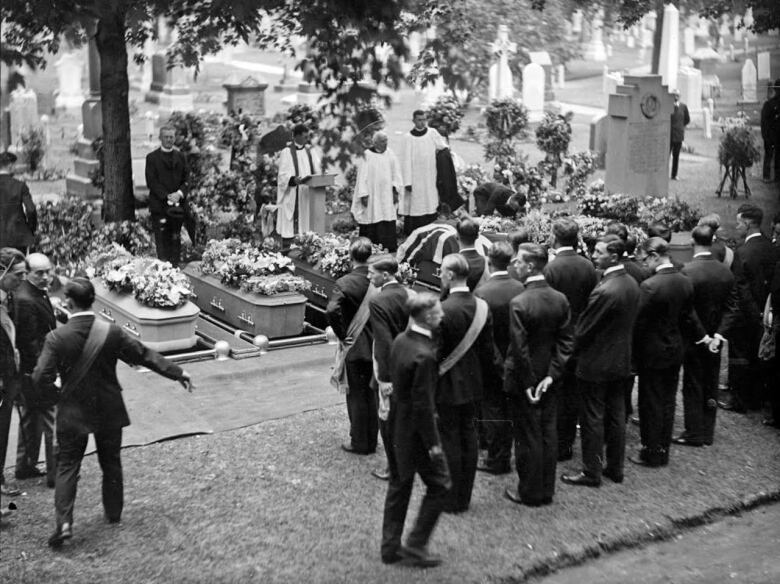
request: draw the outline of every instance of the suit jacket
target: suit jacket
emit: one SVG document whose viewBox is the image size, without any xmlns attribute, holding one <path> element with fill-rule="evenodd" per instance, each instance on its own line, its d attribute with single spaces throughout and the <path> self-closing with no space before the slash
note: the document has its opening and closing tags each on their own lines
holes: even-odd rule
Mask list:
<svg viewBox="0 0 780 584">
<path fill-rule="evenodd" d="M 105 429 L 128 426 L 130 422 L 121 393 L 122 389 L 116 375 L 117 359 L 132 365 L 142 365 L 168 378 L 178 380 L 182 374 L 182 368 L 127 335 L 117 325 L 111 325 L 106 341 L 86 374 L 67 396 L 61 396 L 57 409 L 57 432 L 91 433 Z M 65 385 L 82 352 L 94 319 L 94 315 L 72 316 L 68 323 L 47 335 L 42 352 L 32 375 L 32 382 L 46 392 L 55 392 L 54 383 L 58 371 Z"/>
<path fill-rule="evenodd" d="M 407 328 L 409 320 L 409 312 L 406 306 L 408 295 L 407 289 L 399 283 L 394 283 L 384 286 L 379 294 L 370 300 L 369 307 L 370 313 L 369 324 L 373 340 L 373 354 L 376 361 L 376 373 L 377 381 L 384 382 L 391 382 L 391 370 L 390 359 L 392 343 L 397 336 Z"/>
<path fill-rule="evenodd" d="M 486 268 L 486 260 L 485 256 L 481 255 L 474 249 L 468 249 L 459 253 L 465 257 L 469 265 L 469 274 L 467 278 L 467 284 L 470 291 L 474 291 L 482 278 L 483 275 Z"/>
<path fill-rule="evenodd" d="M 464 201 L 461 197 L 459 193 L 457 181 L 457 176 L 452 156 L 448 147 L 437 151 L 436 156 L 436 169 L 437 171 L 436 184 L 440 202 L 445 203 L 450 207 L 453 212 L 463 205 Z"/>
<path fill-rule="evenodd" d="M 426 450 L 441 443 L 436 425 L 434 399 L 438 375 L 438 364 L 434 342 L 422 334 L 411 330 L 407 330 L 399 334 L 392 344 L 390 359 L 392 372 L 394 420 L 394 425 L 392 434 L 399 475 L 403 478 L 415 475 L 415 449 L 421 446 Z"/>
<path fill-rule="evenodd" d="M 670 267 L 656 271 L 654 275 L 641 283 L 639 311 L 634 332 L 634 354 L 638 369 L 664 369 L 675 366 L 679 366 L 682 362 L 685 347 L 688 341 L 698 341 L 706 334 L 693 308 L 693 284 L 688 277 Z"/>
<path fill-rule="evenodd" d="M 365 296 L 370 284 L 367 276 L 368 272 L 368 266 L 361 266 L 337 280 L 333 292 L 326 309 L 326 315 L 329 324 L 338 338 L 343 341 L 346 335 L 350 323 L 357 312 Z M 353 340 L 353 346 L 347 355 L 346 362 L 372 361 L 372 341 L 370 329 L 367 323 L 358 338 Z"/>
<path fill-rule="evenodd" d="M 461 405 L 482 399 L 484 387 L 493 385 L 499 381 L 498 367 L 499 363 L 493 341 L 492 317 L 489 313 L 487 320 L 478 337 L 466 353 L 449 371 L 439 378 L 436 403 L 451 406 Z M 472 293 L 454 292 L 441 304 L 444 314 L 440 329 L 440 361 L 448 357 L 465 335 L 474 318 L 476 311 L 476 301 Z"/>
<path fill-rule="evenodd" d="M 587 306 L 581 315 L 575 331 L 574 354 L 577 359 L 576 377 L 591 382 L 600 382 L 611 381 L 629 377 L 632 372 L 632 343 L 634 327 L 639 307 L 640 290 L 638 282 L 624 269 L 608 273 L 594 289 L 589 297 Z"/>
<path fill-rule="evenodd" d="M 685 128 L 690 122 L 690 115 L 687 107 L 684 103 L 680 102 L 675 106 L 671 115 L 671 142 L 684 142 L 684 137 Z"/>
<path fill-rule="evenodd" d="M 16 345 L 20 355 L 20 373 L 32 373 L 42 349 L 46 335 L 56 328 L 56 319 L 47 294 L 27 281 L 23 281 L 14 294 L 14 320 L 16 327 Z"/>
<path fill-rule="evenodd" d="M 565 250 L 558 253 L 553 260 L 546 265 L 544 271 L 545 280 L 554 289 L 564 294 L 568 300 L 571 313 L 571 324 L 576 325 L 580 315 L 587 304 L 589 296 L 597 283 L 597 275 L 592 262 L 578 254 L 573 250 Z"/>
<path fill-rule="evenodd" d="M 510 302 L 510 331 L 511 339 L 505 364 L 505 376 L 504 389 L 511 395 L 522 396 L 527 388 L 537 385 L 544 377 L 549 376 L 555 381 L 559 381 L 564 371 L 564 367 L 572 352 L 573 337 L 570 323 L 571 315 L 569 304 L 564 294 L 555 290 L 544 280 L 526 282 L 526 290 Z"/>
<path fill-rule="evenodd" d="M 638 284 L 649 277 L 650 273 L 639 261 L 634 258 L 623 258 L 621 262 L 629 276 L 633 277 Z"/>
<path fill-rule="evenodd" d="M 718 333 L 727 337 L 737 311 L 737 302 L 734 285 L 735 281 L 733 273 L 713 255 L 697 257 L 685 265 L 682 271 L 692 282 L 694 291 L 693 304 L 698 318 L 707 334 L 711 335 Z"/>
<path fill-rule="evenodd" d="M 10 174 L 0 174 L 0 247 L 10 247 L 25 248 L 34 244 L 37 227 L 37 213 L 28 188 L 24 182 L 14 179 Z"/>
<path fill-rule="evenodd" d="M 775 265 L 780 258 L 778 254 L 778 249 L 773 246 L 768 238 L 760 235 L 748 240 L 736 249 L 732 269 L 735 276 L 740 302 L 740 311 L 742 315 L 749 323 L 759 324 L 774 273 Z"/>
<path fill-rule="evenodd" d="M 525 286 L 519 281 L 506 274 L 492 276 L 475 290 L 475 296 L 482 298 L 488 303 L 493 321 L 493 335 L 496 348 L 502 361 L 506 356 L 510 339 L 509 326 L 509 309 L 510 301 L 524 290 Z"/>
<path fill-rule="evenodd" d="M 507 205 L 507 201 L 515 192 L 508 187 L 499 183 L 489 182 L 477 186 L 474 190 L 473 194 L 475 205 L 473 215 L 478 216 L 488 215 L 493 215 L 496 210 L 501 215 L 507 217 L 514 217 L 516 214 L 516 210 Z"/>
<path fill-rule="evenodd" d="M 185 156 L 178 149 L 166 154 L 159 148 L 147 154 L 145 172 L 147 185 L 149 189 L 149 210 L 152 215 L 160 216 L 165 214 L 168 207 L 167 198 L 169 194 L 181 189 L 185 197 L 179 204 L 186 209 L 187 185 L 187 168 Z"/>
</svg>

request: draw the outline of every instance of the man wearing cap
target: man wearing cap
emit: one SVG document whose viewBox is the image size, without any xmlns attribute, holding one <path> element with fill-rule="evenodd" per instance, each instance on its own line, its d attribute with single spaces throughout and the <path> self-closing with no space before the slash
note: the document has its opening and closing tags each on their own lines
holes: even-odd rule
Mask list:
<svg viewBox="0 0 780 584">
<path fill-rule="evenodd" d="M 764 182 L 770 182 L 771 178 L 771 172 L 772 160 L 774 160 L 774 181 L 780 180 L 780 78 L 773 84 L 774 95 L 764 103 L 761 113 L 761 132 L 764 144 L 763 178 Z"/>
<path fill-rule="evenodd" d="M 95 297 L 94 287 L 87 278 L 74 278 L 65 285 L 65 306 L 71 314 L 67 324 L 49 333 L 46 337 L 41 354 L 31 376 L 33 385 L 41 391 L 58 395 L 56 430 L 58 448 L 55 493 L 56 529 L 48 541 L 49 545 L 56 548 L 72 537 L 73 513 L 80 468 L 90 434 L 94 435 L 99 463 L 103 474 L 102 487 L 103 507 L 108 523 L 119 523 L 123 508 L 123 483 L 121 459 L 122 429 L 130 423 L 116 374 L 116 364 L 119 359 L 131 365 L 142 365 L 163 376 L 180 382 L 185 389 L 192 391 L 190 376 L 180 367 L 126 334 L 119 326 L 96 320 L 92 307 Z M 59 372 L 62 383 L 59 389 L 54 385 Z"/>
<path fill-rule="evenodd" d="M 4 152 L 0 154 L 0 247 L 14 247 L 25 253 L 34 243 L 37 226 L 37 218 L 36 209 L 31 197 L 29 189 L 25 183 L 14 178 L 11 173 L 13 165 L 18 158 L 12 153 Z"/>
<path fill-rule="evenodd" d="M 680 101 L 680 91 L 676 89 L 671 92 L 674 98 L 674 108 L 671 117 L 671 144 L 670 148 L 672 156 L 672 163 L 671 176 L 672 180 L 678 180 L 678 167 L 680 150 L 684 141 L 685 128 L 690 122 L 690 117 L 688 109 L 686 105 Z"/>
</svg>

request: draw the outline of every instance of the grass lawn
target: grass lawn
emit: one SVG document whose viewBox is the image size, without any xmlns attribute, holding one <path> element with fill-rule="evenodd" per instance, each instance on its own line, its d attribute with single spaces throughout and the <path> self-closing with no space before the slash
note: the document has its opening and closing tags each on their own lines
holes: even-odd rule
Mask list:
<svg viewBox="0 0 780 584">
<path fill-rule="evenodd" d="M 126 505 L 121 525 L 108 525 L 102 518 L 97 457 L 86 457 L 75 512 L 74 538 L 59 552 L 50 551 L 45 543 L 54 526 L 52 492 L 34 481 L 24 483 L 28 493 L 15 501 L 20 507 L 0 533 L 0 581 L 33 584 L 196 582 L 200 583 L 287 582 L 514 582 L 599 554 L 602 550 L 621 547 L 672 535 L 685 526 L 780 495 L 780 434 L 760 425 L 760 416 L 720 415 L 715 446 L 701 449 L 674 448 L 670 466 L 656 471 L 627 464 L 625 482 L 618 486 L 607 481 L 601 489 L 579 488 L 558 484 L 554 505 L 540 509 L 518 508 L 501 497 L 504 488 L 514 484 L 514 475 L 495 477 L 478 474 L 471 510 L 462 516 L 443 515 L 430 546 L 446 558 L 443 567 L 426 571 L 384 566 L 379 560 L 381 517 L 386 484 L 371 477 L 369 471 L 384 464 L 383 455 L 360 457 L 342 452 L 337 446 L 347 433 L 346 413 L 340 405 L 217 434 L 187 438 L 124 451 Z M 421 484 L 415 486 L 410 516 L 417 513 Z M 628 445 L 638 443 L 636 426 L 629 426 Z M 577 466 L 578 452 L 574 464 L 559 465 L 559 473 Z"/>
</svg>

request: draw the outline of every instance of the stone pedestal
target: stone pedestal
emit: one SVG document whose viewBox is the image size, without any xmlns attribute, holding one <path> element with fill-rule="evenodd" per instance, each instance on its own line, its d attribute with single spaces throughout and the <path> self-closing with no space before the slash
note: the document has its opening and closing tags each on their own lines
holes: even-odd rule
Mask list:
<svg viewBox="0 0 780 584">
<path fill-rule="evenodd" d="M 77 52 L 62 54 L 55 64 L 57 71 L 59 90 L 55 100 L 55 108 L 60 109 L 73 109 L 80 108 L 84 100 L 84 93 L 82 89 L 82 80 L 84 65 L 83 57 Z"/>
<path fill-rule="evenodd" d="M 265 115 L 266 111 L 265 106 L 265 91 L 269 84 L 263 79 L 259 80 L 249 76 L 241 82 L 237 84 L 222 84 L 227 92 L 227 111 L 261 117 Z"/>
<path fill-rule="evenodd" d="M 149 92 L 145 96 L 145 101 L 159 105 L 161 111 L 166 114 L 175 111 L 188 112 L 194 110 L 193 98 L 187 78 L 187 73 L 182 67 L 167 68 L 167 55 L 163 53 L 158 53 L 152 56 L 152 80 Z"/>
</svg>

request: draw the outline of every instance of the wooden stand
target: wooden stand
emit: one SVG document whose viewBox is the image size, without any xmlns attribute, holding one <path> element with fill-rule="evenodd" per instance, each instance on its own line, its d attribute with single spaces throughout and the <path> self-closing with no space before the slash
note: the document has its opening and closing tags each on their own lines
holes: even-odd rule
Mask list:
<svg viewBox="0 0 780 584">
<path fill-rule="evenodd" d="M 726 165 L 724 174 L 716 193 L 719 198 L 722 194 L 724 185 L 727 179 L 730 179 L 729 192 L 730 197 L 734 200 L 738 196 L 737 187 L 740 177 L 742 178 L 746 199 L 752 195 L 746 179 L 746 167 L 735 165 Z"/>
<path fill-rule="evenodd" d="M 307 185 L 309 188 L 308 198 L 310 225 L 310 229 L 319 234 L 325 234 L 326 200 L 326 187 L 335 185 L 335 174 L 313 175 Z"/>
</svg>

